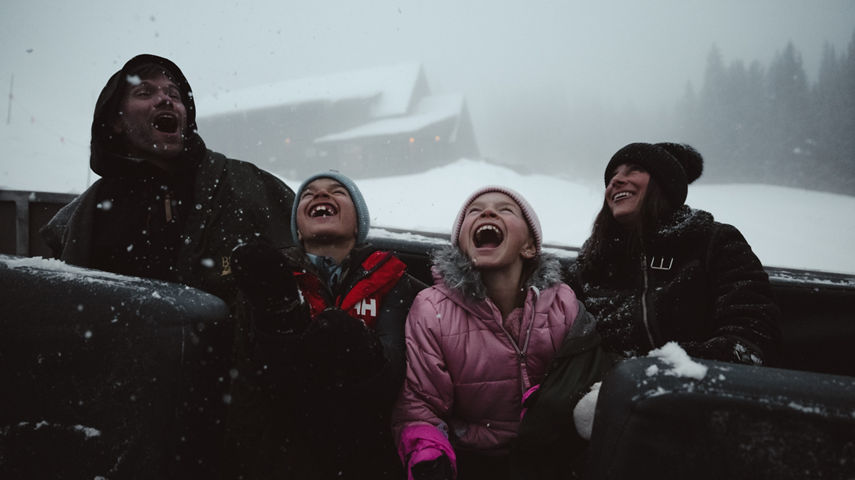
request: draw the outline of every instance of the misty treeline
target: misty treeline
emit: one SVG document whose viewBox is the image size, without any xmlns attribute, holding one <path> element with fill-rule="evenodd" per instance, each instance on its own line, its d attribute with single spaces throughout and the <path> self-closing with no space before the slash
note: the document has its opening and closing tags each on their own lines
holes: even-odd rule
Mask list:
<svg viewBox="0 0 855 480">
<path fill-rule="evenodd" d="M 717 159 L 704 174 L 705 180 L 717 183 L 744 182 L 772 184 L 855 195 L 855 31 L 846 51 L 838 53 L 833 46 L 825 44 L 816 80 L 808 81 L 799 50 L 791 42 L 778 52 L 767 67 L 756 61 L 747 65 L 741 60 L 734 60 L 727 66 L 716 46 L 709 52 L 703 84 L 698 91 L 688 85 L 675 114 L 676 136 L 697 147 L 707 157 Z"/>
</svg>

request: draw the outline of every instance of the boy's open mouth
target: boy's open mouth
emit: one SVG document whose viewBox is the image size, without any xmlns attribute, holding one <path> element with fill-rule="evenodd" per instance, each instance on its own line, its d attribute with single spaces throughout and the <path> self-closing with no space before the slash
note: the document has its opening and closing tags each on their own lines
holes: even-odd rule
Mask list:
<svg viewBox="0 0 855 480">
<path fill-rule="evenodd" d="M 480 248 L 485 247 L 490 248 L 494 248 L 498 246 L 503 242 L 504 238 L 503 234 L 499 228 L 494 225 L 488 224 L 477 228 L 474 234 L 473 241 L 476 248 Z"/>
<path fill-rule="evenodd" d="M 159 131 L 166 133 L 176 133 L 179 127 L 177 118 L 174 114 L 168 113 L 163 113 L 156 116 L 153 123 L 154 128 Z"/>
<path fill-rule="evenodd" d="M 333 205 L 324 203 L 316 205 L 309 210 L 309 216 L 313 218 L 319 217 L 332 216 L 336 215 L 337 211 Z"/>
</svg>

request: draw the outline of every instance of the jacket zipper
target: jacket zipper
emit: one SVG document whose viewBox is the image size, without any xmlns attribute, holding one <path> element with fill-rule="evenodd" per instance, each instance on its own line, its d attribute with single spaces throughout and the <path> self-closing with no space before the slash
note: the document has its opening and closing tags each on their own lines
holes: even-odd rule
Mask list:
<svg viewBox="0 0 855 480">
<path fill-rule="evenodd" d="M 361 272 L 359 276 L 351 280 L 346 287 L 342 282 L 350 275 L 350 265 L 346 271 L 342 270 L 340 280 L 337 288 L 338 292 L 337 294 L 333 292 L 330 285 L 327 286 L 330 293 L 330 297 L 335 299 L 335 304 L 338 308 L 343 301 L 346 293 L 348 293 L 361 281 L 369 277 L 392 258 L 391 252 L 387 252 L 379 262 L 369 270 L 365 270 L 365 269 L 360 262 L 359 265 Z M 363 262 L 368 259 L 366 258 Z"/>
<path fill-rule="evenodd" d="M 534 306 L 539 295 L 539 290 L 535 287 L 530 287 L 534 292 L 535 300 L 532 304 L 531 313 L 531 319 L 525 333 L 525 339 L 521 348 L 505 328 L 502 321 L 501 314 L 498 322 L 500 327 L 505 334 L 517 354 L 519 362 L 520 372 L 522 380 L 521 387 L 521 394 L 524 394 L 531 386 L 531 381 L 527 371 L 527 350 L 530 338 L 531 330 L 533 328 L 535 311 Z"/>
<path fill-rule="evenodd" d="M 647 269 L 646 254 L 642 254 L 643 289 L 641 297 L 642 317 L 646 333 L 652 349 L 656 347 L 652 334 L 650 330 L 648 318 L 647 297 L 648 287 L 648 278 Z"/>
</svg>

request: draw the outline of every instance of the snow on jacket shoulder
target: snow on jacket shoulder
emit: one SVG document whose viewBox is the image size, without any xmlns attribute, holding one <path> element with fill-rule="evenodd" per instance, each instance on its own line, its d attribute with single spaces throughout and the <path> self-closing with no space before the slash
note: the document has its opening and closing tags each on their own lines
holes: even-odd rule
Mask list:
<svg viewBox="0 0 855 480">
<path fill-rule="evenodd" d="M 505 454 L 519 427 L 522 396 L 527 389 L 541 380 L 552 358 L 563 342 L 578 312 L 578 304 L 574 292 L 560 281 L 560 265 L 556 257 L 544 254 L 540 265 L 527 284 L 519 342 L 515 341 L 504 329 L 500 312 L 491 300 L 482 295 L 480 276 L 457 249 L 447 248 L 436 254 L 434 269 L 437 284 L 419 293 L 410 310 L 406 325 L 407 373 L 404 388 L 393 413 L 393 426 L 402 460 L 409 465 L 434 458 L 454 447 L 488 453 Z M 424 433 L 427 425 L 448 430 L 448 444 L 443 444 L 445 436 Z"/>
</svg>

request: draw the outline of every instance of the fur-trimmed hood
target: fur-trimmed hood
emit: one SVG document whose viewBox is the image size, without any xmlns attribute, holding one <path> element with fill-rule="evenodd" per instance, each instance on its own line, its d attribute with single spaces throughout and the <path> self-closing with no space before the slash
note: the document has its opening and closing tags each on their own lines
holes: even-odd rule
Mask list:
<svg viewBox="0 0 855 480">
<path fill-rule="evenodd" d="M 487 296 L 486 288 L 481 278 L 481 274 L 474 266 L 470 259 L 456 247 L 448 246 L 436 250 L 432 255 L 433 266 L 432 270 L 435 282 L 442 283 L 450 290 L 458 292 L 464 297 L 473 297 L 479 300 L 484 300 Z M 533 287 L 541 291 L 562 282 L 560 260 L 552 254 L 542 252 L 537 258 L 538 265 L 526 281 L 522 287 L 526 289 Z"/>
</svg>

